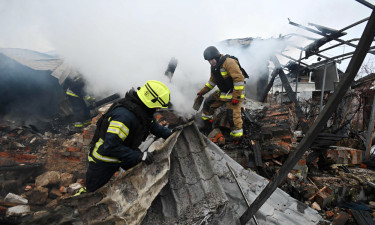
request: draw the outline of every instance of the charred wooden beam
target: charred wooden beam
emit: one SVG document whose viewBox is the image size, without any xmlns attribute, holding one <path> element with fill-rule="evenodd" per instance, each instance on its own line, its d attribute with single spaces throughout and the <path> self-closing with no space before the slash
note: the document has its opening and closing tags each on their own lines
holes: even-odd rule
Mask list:
<svg viewBox="0 0 375 225">
<path fill-rule="evenodd" d="M 271 79 L 263 93 L 260 99 L 261 102 L 264 102 L 265 101 L 268 94 L 268 93 L 273 85 L 274 81 L 276 77 L 279 73 L 280 68 L 275 68 L 272 73 L 271 75 Z"/>
<path fill-rule="evenodd" d="M 299 160 L 311 145 L 321 130 L 337 107 L 340 102 L 340 99 L 344 96 L 354 79 L 360 67 L 375 36 L 375 11 L 374 9 L 367 24 L 354 54 L 346 70 L 346 75 L 340 82 L 337 89 L 329 99 L 321 114 L 320 114 L 311 128 L 294 151 L 290 155 L 278 173 L 277 173 L 254 201 L 252 205 L 248 208 L 240 218 L 241 224 L 245 225 L 267 200 L 285 178 L 289 172 Z"/>
<path fill-rule="evenodd" d="M 22 164 L 8 165 L 4 165 L 0 166 L 0 171 L 12 171 L 29 170 L 38 169 L 42 167 L 42 165 L 38 163 L 34 163 L 36 164 Z"/>
<path fill-rule="evenodd" d="M 310 68 L 311 68 L 308 64 L 301 62 L 300 61 L 300 60 L 295 59 L 289 56 L 282 53 L 277 53 L 280 55 L 291 60 L 295 62 L 299 62 L 305 66 L 305 67 Z M 303 50 L 301 47 L 300 50 Z M 303 59 L 302 57 L 301 61 Z"/>
<path fill-rule="evenodd" d="M 255 141 L 252 140 L 251 142 L 254 155 L 255 165 L 258 167 L 262 167 L 263 165 L 262 157 L 261 153 L 261 149 L 260 146 L 259 141 L 255 140 Z"/>
<path fill-rule="evenodd" d="M 350 25 L 339 30 L 338 32 L 341 32 L 351 28 L 362 23 L 366 21 L 368 21 L 369 17 L 368 17 L 366 18 L 365 18 Z M 345 44 L 346 43 L 340 43 L 336 45 L 334 45 L 325 49 L 321 50 L 316 53 L 318 53 L 331 49 L 340 45 Z M 358 38 L 354 38 L 356 39 L 347 40 L 347 42 L 357 41 L 360 39 Z"/>
<path fill-rule="evenodd" d="M 355 48 L 358 46 L 349 42 L 351 41 L 345 41 L 336 37 L 337 32 L 329 35 L 323 33 L 310 28 L 304 26 L 293 22 L 291 21 L 289 21 L 289 24 L 299 27 L 311 32 L 325 37 L 331 40 L 335 40 L 341 43 L 343 43 Z M 375 54 L 375 53 L 371 52 L 369 53 L 374 54 Z M 337 31 L 340 33 L 341 33 L 341 31 Z"/>
<path fill-rule="evenodd" d="M 352 214 L 356 222 L 360 225 L 369 225 L 374 224 L 374 222 L 370 213 L 366 211 L 362 210 L 359 210 L 351 209 Z"/>
<path fill-rule="evenodd" d="M 334 45 L 324 49 L 320 50 L 316 52 L 315 51 L 315 55 L 320 56 L 320 57 L 328 59 L 328 57 L 326 57 L 318 53 L 321 53 L 330 49 L 337 47 L 341 45 L 346 44 L 346 42 L 351 42 L 360 40 L 358 39 L 360 38 L 356 38 L 354 39 L 348 40 L 345 42 Z M 365 18 L 339 30 L 339 32 L 341 32 L 351 28 L 362 23 L 366 21 L 368 21 L 369 17 Z M 305 50 L 305 49 L 294 45 L 288 44 L 291 46 L 297 48 L 301 50 Z M 302 60 L 306 59 L 310 56 L 306 56 L 301 59 Z M 308 39 L 308 37 L 304 36 L 302 37 L 304 37 Z M 315 41 L 318 39 L 311 39 Z M 286 57 L 285 55 L 282 56 Z M 340 59 L 343 60 L 345 59 Z"/>
</svg>

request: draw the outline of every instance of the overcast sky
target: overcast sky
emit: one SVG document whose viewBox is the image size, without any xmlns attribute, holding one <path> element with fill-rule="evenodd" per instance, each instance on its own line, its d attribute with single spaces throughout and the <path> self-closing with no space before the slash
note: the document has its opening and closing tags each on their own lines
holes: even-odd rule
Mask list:
<svg viewBox="0 0 375 225">
<path fill-rule="evenodd" d="M 226 39 L 250 37 L 266 39 L 292 33 L 299 33 L 304 30 L 288 24 L 288 20 L 307 26 L 309 22 L 336 29 L 340 29 L 371 15 L 371 9 L 353 0 L 285 0 L 281 1 L 271 0 L 264 1 L 244 0 L 239 1 L 233 0 L 145 0 L 141 1 L 115 0 L 104 1 L 96 0 L 70 0 L 58 1 L 36 0 L 0 0 L 0 47 L 22 48 L 45 52 L 56 50 L 59 54 L 86 74 L 97 92 L 104 91 L 120 90 L 124 91 L 131 87 L 142 85 L 148 79 L 167 81 L 163 75 L 170 57 L 176 57 L 179 62 L 172 84 L 169 85 L 172 90 L 184 90 L 175 93 L 175 100 L 184 97 L 193 98 L 195 94 L 206 82 L 209 76 L 209 64 L 203 60 L 202 51 L 208 46 Z M 362 33 L 365 23 L 355 28 L 350 29 L 344 39 L 358 38 Z M 343 46 L 338 49 L 344 53 L 354 50 Z M 375 0 L 368 0 L 370 4 L 375 4 Z"/>
</svg>

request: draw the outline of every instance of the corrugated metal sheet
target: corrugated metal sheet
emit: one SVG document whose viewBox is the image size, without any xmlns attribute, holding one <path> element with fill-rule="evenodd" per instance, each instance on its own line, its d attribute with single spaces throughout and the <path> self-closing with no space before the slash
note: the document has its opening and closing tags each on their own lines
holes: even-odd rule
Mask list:
<svg viewBox="0 0 375 225">
<path fill-rule="evenodd" d="M 61 58 L 52 56 L 42 53 L 30 50 L 25 49 L 7 48 L 0 48 L 0 52 L 22 64 L 26 66 L 35 70 L 48 70 L 52 72 L 51 75 L 57 78 L 60 84 L 69 76 L 73 78 L 74 77 L 80 74 L 78 70 L 74 68 Z"/>
<path fill-rule="evenodd" d="M 256 198 L 268 183 L 268 181 L 264 178 L 251 171 L 245 169 L 226 154 L 217 146 L 206 138 L 207 145 L 206 149 L 214 163 L 214 169 L 219 178 L 230 201 L 238 214 L 242 215 L 247 208 L 247 206 L 238 187 L 233 179 L 233 177 L 226 166 L 226 162 L 230 165 L 238 176 L 237 180 L 238 180 L 250 203 Z M 294 224 L 317 224 L 322 219 L 318 212 L 307 206 L 307 205 L 296 200 L 280 189 L 277 189 L 260 209 L 257 213 L 256 216 L 260 224 L 283 224 L 287 225 Z"/>
<path fill-rule="evenodd" d="M 194 124 L 185 128 L 179 137 L 173 150 L 171 156 L 171 164 L 169 180 L 169 196 L 162 198 L 163 205 L 174 205 L 174 208 L 170 207 L 164 210 L 164 215 L 171 217 L 177 217 L 182 215 L 188 206 L 193 205 L 205 198 L 207 194 L 214 193 L 217 201 L 217 203 L 224 202 L 228 200 L 224 191 L 221 185 L 218 177 L 214 171 L 209 159 L 201 143 L 197 137 L 197 130 Z"/>
<path fill-rule="evenodd" d="M 178 218 L 178 224 L 189 224 L 181 220 L 186 217 L 183 213 L 189 213 L 189 206 L 193 206 L 197 204 L 201 211 L 207 211 L 207 213 L 189 215 L 190 218 L 196 216 L 195 222 L 206 218 L 207 224 L 228 224 L 228 216 L 235 214 L 229 224 L 237 224 L 239 218 L 247 208 L 246 203 L 235 181 L 226 164 L 230 165 L 238 176 L 238 180 L 248 199 L 251 203 L 267 184 L 268 182 L 265 178 L 245 169 L 221 150 L 221 149 L 205 137 L 206 147 L 202 144 L 202 136 L 194 125 L 184 128 L 175 146 L 171 155 L 171 164 L 169 180 L 169 184 L 163 190 L 160 195 L 162 206 L 162 211 L 165 218 Z M 261 208 L 256 215 L 259 224 L 283 224 L 287 225 L 294 224 L 316 224 L 322 219 L 318 212 L 310 208 L 306 205 L 294 199 L 278 188 Z M 215 209 L 210 211 L 209 207 L 205 207 L 197 203 L 208 197 L 211 193 L 215 193 L 215 199 L 211 199 L 210 204 L 217 204 Z M 219 215 L 218 207 L 228 206 L 227 213 Z M 147 218 L 144 224 L 152 224 Z M 255 224 L 253 220 L 249 220 L 248 224 Z M 158 211 L 158 209 L 153 209 L 153 211 Z"/>
<path fill-rule="evenodd" d="M 0 52 L 17 61 L 22 64 L 31 68 L 35 70 L 48 70 L 52 71 L 63 62 L 63 60 L 50 55 L 30 50 L 25 49 L 9 48 L 0 48 Z"/>
</svg>

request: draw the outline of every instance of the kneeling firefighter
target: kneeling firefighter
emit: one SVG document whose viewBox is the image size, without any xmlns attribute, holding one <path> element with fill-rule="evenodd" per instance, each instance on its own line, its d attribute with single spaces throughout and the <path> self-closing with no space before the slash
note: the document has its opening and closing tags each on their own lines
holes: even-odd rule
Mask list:
<svg viewBox="0 0 375 225">
<path fill-rule="evenodd" d="M 153 163 L 153 154 L 149 152 L 141 152 L 138 148 L 142 141 L 144 141 L 150 132 L 156 136 L 166 139 L 172 134 L 172 130 L 157 123 L 153 115 L 158 108 L 167 108 L 170 100 L 170 91 L 166 85 L 161 82 L 153 80 L 149 80 L 140 88 L 136 91 L 132 89 L 126 93 L 125 98 L 121 99 L 112 105 L 107 112 L 98 120 L 95 134 L 91 143 L 90 153 L 88 157 L 89 161 L 89 166 L 86 175 L 86 187 L 81 189 L 77 194 L 87 191 L 92 192 L 98 189 L 107 183 L 113 175 L 120 167 L 127 170 L 142 162 L 149 164 Z"/>
<path fill-rule="evenodd" d="M 244 98 L 244 90 L 245 84 L 244 79 L 248 77 L 246 71 L 241 67 L 237 58 L 233 56 L 220 54 L 217 48 L 213 46 L 207 47 L 204 52 L 204 59 L 210 63 L 211 67 L 211 72 L 209 81 L 206 84 L 197 94 L 196 102 L 198 97 L 200 97 L 213 89 L 217 84 L 218 90 L 207 97 L 204 103 L 202 111 L 202 119 L 206 121 L 206 127 L 208 121 L 212 121 L 215 109 L 216 109 L 225 104 L 227 111 L 227 116 L 231 129 L 230 135 L 234 141 L 239 140 L 243 135 L 241 109 Z"/>
</svg>

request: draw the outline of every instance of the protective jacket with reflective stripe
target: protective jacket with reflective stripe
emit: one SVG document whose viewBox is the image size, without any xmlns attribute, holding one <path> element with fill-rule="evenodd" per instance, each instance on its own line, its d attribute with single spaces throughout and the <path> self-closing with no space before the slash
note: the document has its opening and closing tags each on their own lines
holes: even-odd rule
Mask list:
<svg viewBox="0 0 375 225">
<path fill-rule="evenodd" d="M 171 130 L 158 124 L 153 117 L 154 109 L 149 109 L 137 98 L 135 90 L 127 93 L 124 99 L 120 100 L 121 103 L 119 103 L 103 116 L 103 120 L 101 124 L 97 129 L 99 129 L 98 139 L 92 147 L 89 157 L 97 163 L 115 163 L 125 167 L 129 164 L 138 164 L 141 153 L 137 148 L 150 132 L 158 137 L 168 138 L 171 133 Z"/>
<path fill-rule="evenodd" d="M 244 76 L 240 68 L 238 61 L 234 59 L 227 56 L 221 55 L 219 61 L 215 67 L 211 67 L 211 75 L 209 81 L 204 88 L 202 88 L 200 92 L 204 94 L 210 91 L 213 87 L 215 86 L 211 84 L 216 84 L 221 92 L 226 92 L 224 93 L 232 94 L 232 98 L 241 99 L 242 93 L 244 89 Z"/>
</svg>

